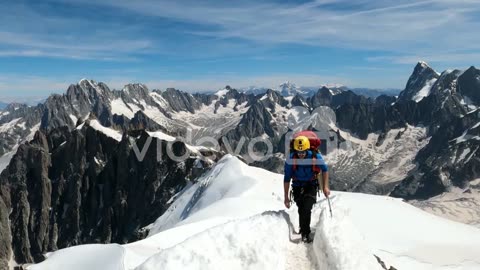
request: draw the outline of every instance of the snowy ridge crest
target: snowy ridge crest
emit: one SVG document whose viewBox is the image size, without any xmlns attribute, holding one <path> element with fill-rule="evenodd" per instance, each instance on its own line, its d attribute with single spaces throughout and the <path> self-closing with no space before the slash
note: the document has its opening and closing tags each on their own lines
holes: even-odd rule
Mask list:
<svg viewBox="0 0 480 270">
<path fill-rule="evenodd" d="M 50 254 L 47 260 L 29 269 L 102 269 L 136 269 L 140 270 L 161 269 L 329 269 L 337 270 L 364 269 L 383 269 L 374 257 L 377 256 L 388 265 L 400 269 L 444 270 L 451 269 L 477 269 L 480 265 L 476 251 L 480 249 L 480 229 L 436 217 L 394 198 L 353 193 L 333 192 L 331 197 L 333 217 L 329 215 L 326 198 L 318 198 L 312 212 L 313 244 L 300 243 L 299 235 L 295 234 L 298 222 L 297 209 L 295 205 L 285 211 L 283 204 L 283 183 L 281 175 L 246 165 L 234 157 L 227 155 L 210 171 L 205 174 L 204 180 L 189 186 L 178 195 L 168 211 L 150 226 L 151 233 L 146 239 L 126 245 L 84 245 L 61 250 Z M 445 231 L 455 231 L 455 235 L 447 237 Z M 201 195 L 195 198 L 194 194 L 203 187 Z M 91 254 L 102 254 L 105 256 L 91 256 Z M 191 209 L 183 217 L 187 207 Z"/>
</svg>

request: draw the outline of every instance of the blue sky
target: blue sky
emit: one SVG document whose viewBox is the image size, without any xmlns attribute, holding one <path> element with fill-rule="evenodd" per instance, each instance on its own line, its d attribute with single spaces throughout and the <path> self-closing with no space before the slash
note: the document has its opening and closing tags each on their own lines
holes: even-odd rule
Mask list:
<svg viewBox="0 0 480 270">
<path fill-rule="evenodd" d="M 392 0 L 378 1 L 366 0 L 270 1 L 229 1 L 79 0 L 14 1 L 0 0 L 2 15 L 0 19 L 0 96 L 43 96 L 53 92 L 63 93 L 70 84 L 86 78 L 102 81 L 117 89 L 130 82 L 144 82 L 150 89 L 172 87 L 189 91 L 216 90 L 228 84 L 237 88 L 251 86 L 274 87 L 287 80 L 303 86 L 316 86 L 329 83 L 338 83 L 353 87 L 386 88 L 403 88 L 417 61 L 426 61 L 438 72 L 448 68 L 465 68 L 480 62 L 480 34 L 480 0 L 436 0 L 426 1 Z"/>
</svg>

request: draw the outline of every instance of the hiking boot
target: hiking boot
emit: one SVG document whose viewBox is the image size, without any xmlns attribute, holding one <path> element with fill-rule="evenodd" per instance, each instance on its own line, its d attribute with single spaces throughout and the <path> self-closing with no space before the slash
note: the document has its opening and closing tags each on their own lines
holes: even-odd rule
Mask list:
<svg viewBox="0 0 480 270">
<path fill-rule="evenodd" d="M 305 243 L 310 243 L 314 240 L 310 237 L 310 234 L 302 234 L 302 241 Z"/>
</svg>

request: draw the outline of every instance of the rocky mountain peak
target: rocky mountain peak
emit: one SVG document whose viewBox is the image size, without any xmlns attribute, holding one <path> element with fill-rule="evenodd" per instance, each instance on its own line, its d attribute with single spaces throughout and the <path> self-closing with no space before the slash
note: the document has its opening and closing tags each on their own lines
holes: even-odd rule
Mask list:
<svg viewBox="0 0 480 270">
<path fill-rule="evenodd" d="M 333 95 L 331 89 L 327 88 L 329 87 L 324 86 L 318 90 L 318 94 L 319 93 L 322 95 L 327 95 L 331 96 Z"/>
<path fill-rule="evenodd" d="M 7 105 L 4 110 L 10 112 L 14 112 L 18 110 L 23 110 L 29 107 L 27 106 L 29 105 L 14 102 Z"/>
<path fill-rule="evenodd" d="M 266 93 L 260 99 L 265 106 L 265 107 L 270 108 L 271 112 L 275 112 L 276 104 L 280 105 L 281 107 L 285 107 L 288 105 L 288 101 L 277 91 L 270 89 L 268 89 Z"/>
<path fill-rule="evenodd" d="M 170 104 L 171 108 L 175 111 L 187 111 L 193 113 L 200 108 L 201 104 L 192 94 L 188 93 L 172 88 L 168 88 L 163 92 L 161 92 L 161 96 Z"/>
<path fill-rule="evenodd" d="M 122 90 L 122 96 L 126 97 L 126 96 L 133 101 L 135 100 L 136 98 L 137 102 L 134 103 L 138 103 L 138 101 L 143 101 L 147 102 L 148 103 L 152 103 L 146 101 L 150 101 L 150 97 L 149 94 L 150 92 L 147 86 L 143 84 L 135 83 L 133 84 L 126 84 Z"/>
<path fill-rule="evenodd" d="M 299 94 L 297 94 L 292 98 L 291 105 L 294 106 L 301 106 L 307 108 L 309 108 L 309 106 L 307 102 L 303 96 Z"/>
<path fill-rule="evenodd" d="M 298 87 L 293 83 L 289 81 L 283 82 L 285 83 L 280 84 L 277 90 L 285 97 L 289 96 L 293 96 L 297 93 L 300 93 L 300 88 Z"/>
<path fill-rule="evenodd" d="M 328 106 L 331 104 L 332 100 L 332 96 L 330 89 L 324 86 L 315 93 L 308 101 L 309 101 L 309 105 L 313 108 L 315 108 L 319 106 Z"/>
<path fill-rule="evenodd" d="M 399 101 L 404 102 L 410 100 L 414 100 L 417 102 L 430 94 L 430 91 L 436 81 L 441 75 L 433 69 L 426 63 L 421 61 L 422 62 L 418 62 L 406 85 L 405 89 L 399 94 Z"/>
<path fill-rule="evenodd" d="M 90 95 L 96 96 L 101 95 L 107 95 L 110 93 L 110 89 L 106 85 L 102 83 L 97 83 L 95 80 L 81 79 L 77 85 L 84 91 Z"/>
<path fill-rule="evenodd" d="M 149 91 L 148 87 L 146 85 L 138 83 L 132 83 L 134 84 L 129 84 L 125 85 L 122 91 L 127 92 L 130 94 L 140 93 L 148 95 Z"/>
</svg>

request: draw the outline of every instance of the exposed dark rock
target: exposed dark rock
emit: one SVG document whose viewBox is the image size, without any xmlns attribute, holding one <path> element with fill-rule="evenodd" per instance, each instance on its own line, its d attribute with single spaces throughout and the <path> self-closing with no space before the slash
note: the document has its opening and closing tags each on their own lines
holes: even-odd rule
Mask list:
<svg viewBox="0 0 480 270">
<path fill-rule="evenodd" d="M 257 167 L 263 168 L 272 172 L 282 174 L 284 173 L 284 166 L 285 160 L 283 156 L 278 155 L 274 155 L 265 160 L 261 161 L 255 161 L 249 164 L 249 165 Z"/>
<path fill-rule="evenodd" d="M 462 95 L 467 97 L 477 105 L 480 105 L 480 71 L 473 66 L 468 69 L 458 78 L 457 91 Z"/>
<path fill-rule="evenodd" d="M 278 144 L 278 140 L 276 132 L 272 124 L 273 120 L 271 114 L 259 100 L 258 102 L 254 103 L 242 117 L 238 125 L 233 129 L 229 131 L 223 136 L 235 150 L 238 143 L 244 138 L 243 144 L 241 148 L 240 154 L 246 153 L 248 145 L 251 139 L 262 136 L 267 136 L 274 147 Z M 268 148 L 262 143 L 255 144 L 255 149 L 262 151 Z M 219 144 L 223 144 L 222 138 Z"/>
<path fill-rule="evenodd" d="M 214 113 L 218 113 L 217 112 L 220 107 L 220 106 L 225 107 L 226 107 L 232 99 L 234 103 L 235 101 L 234 110 L 236 111 L 238 110 L 238 106 L 239 106 L 246 102 L 245 106 L 250 106 L 255 100 L 255 96 L 252 94 L 248 94 L 242 93 L 236 90 L 237 89 L 230 88 L 230 86 L 226 86 L 225 90 L 229 90 L 222 96 L 212 95 L 218 99 L 215 103 L 215 108 Z"/>
<path fill-rule="evenodd" d="M 424 62 L 419 62 L 416 66 L 406 85 L 405 89 L 400 93 L 398 99 L 400 103 L 405 101 L 412 100 L 427 83 L 435 79 L 438 79 L 439 77 L 438 73 L 435 71 Z"/>
<path fill-rule="evenodd" d="M 480 177 L 480 157 L 477 153 L 476 149 L 480 148 L 480 142 L 476 139 L 480 134 L 480 128 L 477 124 L 479 120 L 477 113 L 471 113 L 461 117 L 453 118 L 437 128 L 438 132 L 434 133 L 427 146 L 420 150 L 415 159 L 418 166 L 407 178 L 394 189 L 391 195 L 397 197 L 401 197 L 407 199 L 426 199 L 440 194 L 448 189 L 452 185 L 463 188 L 466 187 L 469 181 Z"/>
<path fill-rule="evenodd" d="M 379 257 L 375 255 L 373 256 L 375 257 L 377 261 L 383 269 L 388 270 L 398 270 L 395 267 L 391 266 L 388 268 L 386 266 L 385 262 Z"/>
<path fill-rule="evenodd" d="M 2 229 L 0 236 L 0 242 L 9 241 L 0 252 L 2 262 L 9 259 L 8 249 L 12 247 L 15 260 L 19 263 L 37 262 L 42 260 L 44 252 L 86 243 L 125 243 L 136 240 L 142 235 L 140 229 L 154 221 L 168 208 L 167 201 L 185 186 L 193 162 L 191 158 L 179 163 L 174 161 L 167 155 L 166 142 L 151 138 L 142 130 L 134 140 L 140 152 L 145 144 L 152 140 L 144 158 L 139 161 L 132 147 L 132 138 L 124 136 L 120 143 L 89 127 L 88 122 L 79 130 L 69 131 L 68 127 L 52 130 L 48 136 L 39 131 L 30 143 L 21 145 L 7 168 L 0 176 L 1 197 L 5 203 L 5 208 L 0 202 L 0 227 L 5 228 L 6 213 L 10 213 L 12 240 L 8 240 L 9 234 Z M 173 145 L 173 152 L 180 155 L 186 151 L 185 144 L 178 142 Z M 157 157 L 157 149 L 162 150 Z"/>
<path fill-rule="evenodd" d="M 307 101 L 311 108 L 316 108 L 320 106 L 328 106 L 334 109 L 340 106 L 347 104 L 363 104 L 372 103 L 373 100 L 360 95 L 355 94 L 352 90 L 340 91 L 335 92 L 330 89 L 324 86 L 316 92 L 317 93 L 307 100 Z"/>
<path fill-rule="evenodd" d="M 317 91 L 317 93 L 310 98 L 308 100 L 310 107 L 315 108 L 319 107 L 320 106 L 330 106 L 332 102 L 333 95 L 330 90 L 326 87 L 323 87 Z"/>
<path fill-rule="evenodd" d="M 162 131 L 166 132 L 166 129 L 154 121 L 152 120 L 141 111 L 138 111 L 135 115 L 130 121 L 129 126 L 127 130 L 139 130 L 158 131 Z"/>
<path fill-rule="evenodd" d="M 192 95 L 201 103 L 205 104 L 207 106 L 211 105 L 216 99 L 217 101 L 217 97 L 213 95 L 204 94 L 200 93 L 196 93 Z"/>
<path fill-rule="evenodd" d="M 303 96 L 297 94 L 297 95 L 294 96 L 291 102 L 291 105 L 294 106 L 301 106 L 306 108 L 310 107 L 309 106 L 307 102 Z"/>
<path fill-rule="evenodd" d="M 381 95 L 375 98 L 375 103 L 379 105 L 382 105 L 387 107 L 392 105 L 396 100 L 397 98 L 393 96 Z"/>
<path fill-rule="evenodd" d="M 166 91 L 162 92 L 162 97 L 170 104 L 171 108 L 175 111 L 187 111 L 193 113 L 200 108 L 201 104 L 193 95 L 177 90 L 173 88 L 168 88 Z"/>
<path fill-rule="evenodd" d="M 9 223 L 9 218 L 8 220 L 9 213 L 7 208 L 0 195 L 0 269 L 4 270 L 8 269 L 8 265 L 11 254 L 11 233 Z"/>
</svg>

